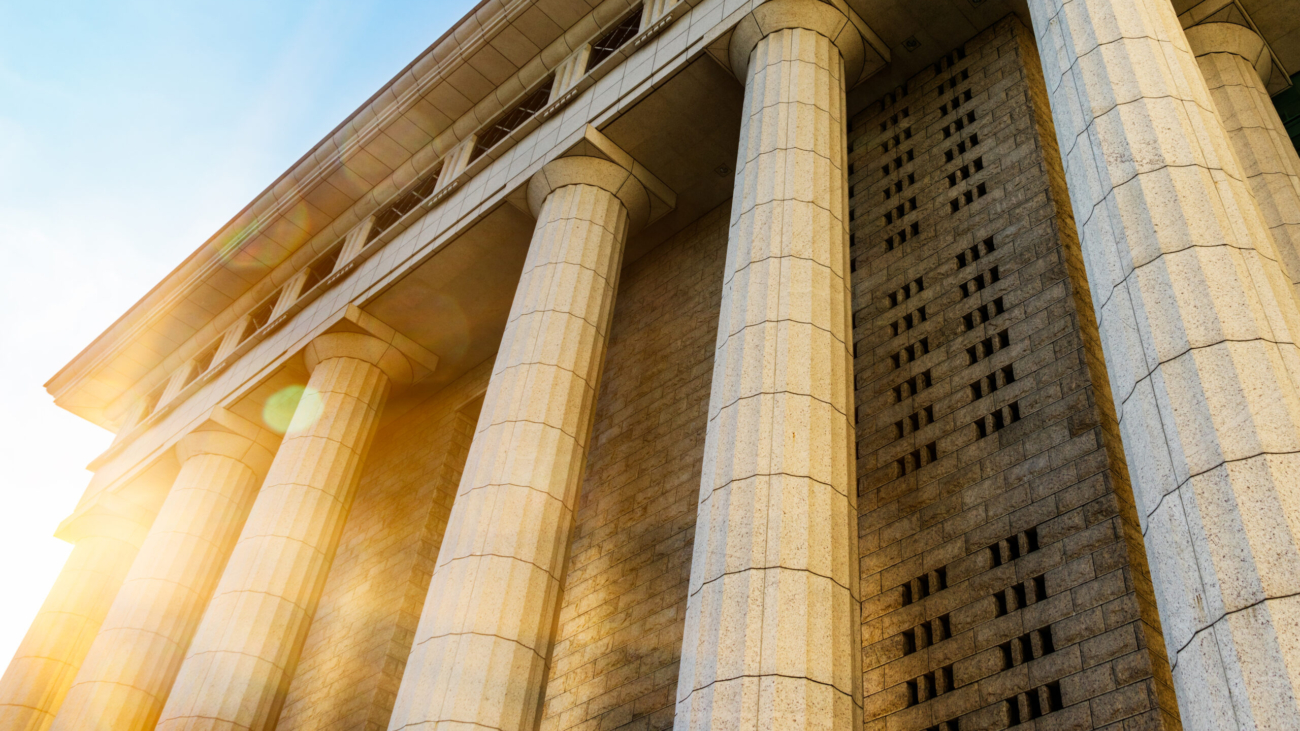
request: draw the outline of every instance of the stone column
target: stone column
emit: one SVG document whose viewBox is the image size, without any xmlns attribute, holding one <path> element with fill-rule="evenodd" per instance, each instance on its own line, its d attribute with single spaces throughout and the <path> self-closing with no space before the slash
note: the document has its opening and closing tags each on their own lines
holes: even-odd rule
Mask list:
<svg viewBox="0 0 1300 731">
<path fill-rule="evenodd" d="M 60 537 L 75 541 L 75 547 L 0 682 L 0 727 L 8 731 L 39 731 L 49 728 L 64 699 L 147 532 L 151 517 L 139 508 L 106 495 L 85 514 L 76 519 Z"/>
<path fill-rule="evenodd" d="M 260 731 L 274 727 L 342 530 L 391 382 L 411 379 L 411 363 L 389 343 L 363 333 L 333 333 L 320 336 L 306 347 L 305 357 L 312 376 L 183 662 L 157 729 L 244 729 Z"/>
<path fill-rule="evenodd" d="M 540 704 L 579 484 L 584 463 L 627 230 L 647 218 L 648 194 L 628 166 L 592 157 L 569 157 L 550 162 L 529 183 L 529 203 L 538 220 L 512 307 L 390 723 L 389 729 L 432 729 L 446 723 L 503 731 L 533 731 Z"/>
<path fill-rule="evenodd" d="M 218 581 L 273 456 L 279 438 L 220 408 L 209 422 L 180 440 L 176 448 L 182 466 L 54 722 L 55 731 L 89 731 L 106 728 L 116 731 L 153 730 L 195 629 Z"/>
<path fill-rule="evenodd" d="M 1294 341 L 1296 308 L 1274 245 L 1188 43 L 1168 0 L 1030 0 L 1029 4 L 1136 500 L 1183 722 L 1189 729 L 1300 728 L 1300 401 L 1294 381 L 1300 356 Z"/>
<path fill-rule="evenodd" d="M 778 0 L 760 6 L 736 28 L 730 46 L 731 65 L 745 84 L 745 108 L 736 169 L 728 247 L 675 714 L 677 731 L 735 728 L 860 730 L 863 722 L 852 376 L 845 98 L 850 59 L 861 59 L 862 40 L 854 26 L 833 6 L 809 0 Z"/>
<path fill-rule="evenodd" d="M 1205 23 L 1186 30 L 1187 38 L 1210 91 L 1217 112 L 1234 150 L 1237 161 L 1273 237 L 1282 263 L 1296 296 L 1300 298 L 1300 161 L 1266 89 L 1266 83 L 1271 73 L 1272 60 L 1264 41 L 1248 27 L 1228 23 Z"/>
</svg>

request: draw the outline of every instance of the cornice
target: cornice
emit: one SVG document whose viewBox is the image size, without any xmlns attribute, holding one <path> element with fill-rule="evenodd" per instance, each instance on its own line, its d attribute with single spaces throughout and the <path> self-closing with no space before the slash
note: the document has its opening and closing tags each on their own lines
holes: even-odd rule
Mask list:
<svg viewBox="0 0 1300 731">
<path fill-rule="evenodd" d="M 434 85 L 445 78 L 500 30 L 533 4 L 533 0 L 484 0 L 353 112 L 120 317 L 44 384 L 56 399 L 78 380 L 113 355 L 119 347 L 133 339 L 213 273 L 227 257 L 257 235 L 268 222 L 295 206 L 316 183 L 338 170 L 350 155 L 362 147 Z"/>
</svg>

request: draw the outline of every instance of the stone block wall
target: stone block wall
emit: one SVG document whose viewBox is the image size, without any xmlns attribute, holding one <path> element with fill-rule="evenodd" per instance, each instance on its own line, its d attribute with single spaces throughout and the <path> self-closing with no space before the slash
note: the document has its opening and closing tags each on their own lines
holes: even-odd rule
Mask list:
<svg viewBox="0 0 1300 731">
<path fill-rule="evenodd" d="M 318 609 L 310 629 L 277 728 L 281 731 L 383 731 L 387 726 L 469 447 L 493 361 L 489 359 L 380 431 L 373 444 Z"/>
<path fill-rule="evenodd" d="M 623 271 L 597 404 L 596 420 L 578 506 L 541 725 L 542 731 L 660 731 L 671 728 L 685 614 L 728 225 L 729 202 L 706 214 Z"/>
<path fill-rule="evenodd" d="M 1004 729 L 1180 728 L 1163 642 L 1035 49 L 1024 25 L 1010 16 L 853 117 L 849 134 L 863 655 L 866 731 L 978 731 Z M 705 215 L 622 271 L 544 700 L 541 731 L 663 731 L 672 725 L 728 226 L 729 202 Z M 463 405 L 486 387 L 489 362 L 383 431 L 375 444 L 280 722 L 280 729 L 383 729 L 388 719 L 473 430 L 476 404 Z"/>
<path fill-rule="evenodd" d="M 1177 710 L 1123 457 L 1033 39 L 1018 19 L 1011 15 L 855 116 L 849 133 L 853 255 L 855 370 L 866 728 L 896 731 L 979 731 L 1012 727 L 1045 729 L 1178 728 Z"/>
</svg>

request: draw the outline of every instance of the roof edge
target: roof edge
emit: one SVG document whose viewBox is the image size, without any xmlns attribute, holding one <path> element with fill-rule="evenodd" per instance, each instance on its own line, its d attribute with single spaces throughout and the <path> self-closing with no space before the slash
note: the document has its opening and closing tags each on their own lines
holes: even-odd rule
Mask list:
<svg viewBox="0 0 1300 731">
<path fill-rule="evenodd" d="M 375 106 L 377 101 L 423 60 L 440 51 L 446 56 L 454 55 L 454 51 L 481 35 L 487 21 L 507 12 L 510 3 L 505 0 L 481 0 L 467 14 L 449 28 L 316 143 L 196 249 L 80 351 L 42 385 L 55 400 L 93 364 L 94 356 L 108 343 L 129 335 L 131 325 L 151 313 L 165 294 L 176 289 L 201 269 L 203 265 L 219 257 L 247 227 L 239 224 L 265 201 L 273 207 L 276 202 L 274 191 L 286 181 L 296 177 L 302 179 L 340 159 L 348 149 L 341 145 L 324 159 L 316 159 L 317 154 L 352 124 L 356 119 Z M 477 25 L 463 40 L 455 38 L 471 24 Z M 376 113 L 372 122 L 378 121 L 383 115 Z M 443 43 L 452 43 L 450 48 L 442 49 Z M 489 6 L 497 6 L 485 14 Z"/>
</svg>

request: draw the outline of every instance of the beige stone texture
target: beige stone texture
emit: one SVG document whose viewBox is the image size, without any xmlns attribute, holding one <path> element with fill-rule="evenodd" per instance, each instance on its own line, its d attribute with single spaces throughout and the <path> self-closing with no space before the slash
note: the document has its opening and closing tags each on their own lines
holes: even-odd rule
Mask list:
<svg viewBox="0 0 1300 731">
<path fill-rule="evenodd" d="M 570 90 L 575 87 L 586 73 L 591 53 L 591 43 L 579 47 L 555 68 L 548 104 L 556 102 Z"/>
<path fill-rule="evenodd" d="M 727 242 L 729 203 L 723 203 L 630 265 L 622 273 L 575 522 L 540 731 L 664 731 L 672 727 L 694 536 L 709 394 Z"/>
<path fill-rule="evenodd" d="M 154 728 L 190 641 L 223 570 L 280 439 L 226 411 L 221 412 L 177 444 L 181 469 L 120 589 L 52 727 L 61 731 L 112 729 L 116 731 L 147 731 Z"/>
<path fill-rule="evenodd" d="M 1300 483 L 1300 401 L 1295 384 L 1300 355 L 1295 346 L 1297 311 L 1278 253 L 1172 6 L 1157 0 L 1032 0 L 1030 7 L 1080 241 L 1148 555 L 1183 721 L 1190 729 L 1300 727 L 1300 530 L 1296 488 Z"/>
<path fill-rule="evenodd" d="M 732 61 L 746 55 L 745 96 L 707 432 L 675 720 L 678 731 L 731 727 L 857 729 L 862 725 L 858 591 L 851 376 L 844 58 L 827 35 L 798 25 L 803 21 L 833 35 L 839 31 L 823 3 L 772 3 L 773 14 L 755 20 L 766 32 L 749 53 L 735 45 L 747 42 L 738 30 L 732 41 Z"/>
<path fill-rule="evenodd" d="M 305 391 L 188 651 L 158 724 L 158 729 L 269 729 L 275 726 L 358 483 L 361 470 L 392 382 L 410 378 L 411 364 L 387 342 L 360 333 L 331 333 L 315 338 L 304 352 L 311 375 Z"/>
<path fill-rule="evenodd" d="M 649 28 L 676 10 L 681 3 L 681 0 L 648 0 L 644 3 L 641 24 L 643 30 Z"/>
<path fill-rule="evenodd" d="M 0 727 L 8 731 L 42 731 L 49 728 L 87 654 L 147 533 L 152 517 L 132 506 L 105 495 L 92 510 L 67 527 L 76 545 L 0 681 Z"/>
<path fill-rule="evenodd" d="M 477 134 L 471 134 L 460 142 L 445 155 L 435 188 L 435 193 L 442 191 L 458 179 L 466 170 L 470 164 L 478 138 Z"/>
<path fill-rule="evenodd" d="M 1187 29 L 1188 40 L 1211 94 L 1215 108 L 1232 144 L 1236 159 L 1274 240 L 1280 259 L 1296 296 L 1300 299 L 1300 160 L 1266 88 L 1272 70 L 1272 60 L 1262 39 L 1247 27 L 1228 23 L 1207 23 Z"/>
<path fill-rule="evenodd" d="M 464 725 L 506 731 L 529 731 L 536 724 L 560 594 L 560 582 L 573 524 L 573 513 L 595 407 L 595 400 L 630 215 L 618 196 L 633 179 L 612 163 L 594 158 L 570 158 L 544 170 L 554 185 L 542 199 L 535 229 L 464 472 L 389 727 L 393 729 L 430 729 Z"/>
<path fill-rule="evenodd" d="M 1038 59 L 1029 30 L 1012 15 L 971 39 L 851 120 L 850 143 L 857 453 L 866 730 L 884 731 L 999 729 L 1022 722 L 1025 729 L 1178 729 L 1178 713 L 1119 435 Z"/>
<path fill-rule="evenodd" d="M 277 726 L 277 731 L 314 731 L 385 728 L 390 716 L 473 435 L 474 426 L 491 371 L 492 361 L 487 360 L 412 410 L 380 428 L 364 466 L 361 480 Z"/>
</svg>

